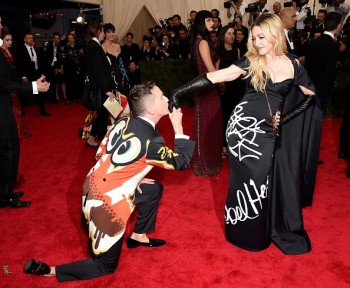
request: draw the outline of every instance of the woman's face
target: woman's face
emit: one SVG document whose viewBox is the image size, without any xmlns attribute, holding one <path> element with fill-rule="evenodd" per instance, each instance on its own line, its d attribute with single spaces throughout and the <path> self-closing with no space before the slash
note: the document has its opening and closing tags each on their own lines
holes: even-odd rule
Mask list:
<svg viewBox="0 0 350 288">
<path fill-rule="evenodd" d="M 147 40 L 144 41 L 144 46 L 147 47 L 151 46 L 150 45 L 150 42 Z"/>
<path fill-rule="evenodd" d="M 12 45 L 12 36 L 10 35 L 6 35 L 3 39 L 3 44 L 6 48 L 10 48 Z"/>
<path fill-rule="evenodd" d="M 235 32 L 233 28 L 229 28 L 226 32 L 224 38 L 225 43 L 228 44 L 233 44 L 233 43 L 235 39 Z"/>
<path fill-rule="evenodd" d="M 114 31 L 110 30 L 108 30 L 107 32 L 106 30 L 105 37 L 106 35 L 106 40 L 112 41 L 113 42 L 115 38 L 115 36 L 116 36 Z"/>
<path fill-rule="evenodd" d="M 213 30 L 213 26 L 214 24 L 212 18 L 205 18 L 205 25 L 207 29 L 209 32 Z"/>
<path fill-rule="evenodd" d="M 264 55 L 274 53 L 274 49 L 275 39 L 270 35 L 264 35 L 264 34 L 259 26 L 254 26 L 252 29 L 252 38 L 253 44 L 257 51 L 259 55 Z"/>
</svg>

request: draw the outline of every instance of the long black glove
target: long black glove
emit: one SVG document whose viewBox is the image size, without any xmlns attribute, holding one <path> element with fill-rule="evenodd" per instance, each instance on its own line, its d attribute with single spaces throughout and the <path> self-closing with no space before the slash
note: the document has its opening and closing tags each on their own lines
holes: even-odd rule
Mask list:
<svg viewBox="0 0 350 288">
<path fill-rule="evenodd" d="M 185 84 L 171 91 L 171 95 L 168 104 L 169 110 L 171 113 L 174 106 L 176 109 L 180 107 L 179 101 L 181 97 L 191 92 L 197 91 L 197 90 L 206 88 L 210 87 L 214 84 L 208 79 L 206 74 L 204 74 L 197 77 Z"/>
<path fill-rule="evenodd" d="M 280 121 L 280 125 L 286 124 L 288 122 L 303 112 L 309 107 L 312 105 L 315 100 L 315 95 L 305 95 L 305 97 L 294 110 L 290 111 L 283 115 L 281 115 Z"/>
</svg>

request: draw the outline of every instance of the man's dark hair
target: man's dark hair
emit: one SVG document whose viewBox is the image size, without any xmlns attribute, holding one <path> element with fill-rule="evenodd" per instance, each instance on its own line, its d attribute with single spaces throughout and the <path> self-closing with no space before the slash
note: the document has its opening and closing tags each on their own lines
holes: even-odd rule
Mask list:
<svg viewBox="0 0 350 288">
<path fill-rule="evenodd" d="M 213 12 L 217 12 L 216 13 L 218 17 L 220 13 L 218 9 L 213 9 L 212 8 L 211 13 Z"/>
<path fill-rule="evenodd" d="M 172 18 L 177 18 L 180 22 L 181 20 L 181 19 L 180 15 L 176 14 L 172 16 L 174 17 Z"/>
<path fill-rule="evenodd" d="M 324 21 L 324 27 L 325 31 L 332 31 L 336 29 L 341 22 L 342 16 L 340 13 L 336 12 L 331 12 L 326 14 Z"/>
<path fill-rule="evenodd" d="M 179 32 L 182 31 L 186 31 L 184 32 L 188 33 L 188 29 L 185 27 L 181 27 L 179 28 Z"/>
<path fill-rule="evenodd" d="M 102 24 L 99 22 L 95 21 L 91 21 L 88 23 L 87 30 L 87 34 L 88 38 L 98 37 L 97 36 L 99 31 L 102 31 Z"/>
<path fill-rule="evenodd" d="M 53 35 L 53 37 L 58 36 L 61 38 L 61 37 L 60 33 L 56 32 L 54 32 Z"/>
<path fill-rule="evenodd" d="M 155 87 L 155 82 L 151 80 L 146 82 L 145 82 L 138 85 L 135 85 L 131 90 L 128 98 L 131 109 L 134 115 L 143 115 L 145 111 L 144 102 L 145 99 L 151 94 L 151 90 Z"/>
<path fill-rule="evenodd" d="M 234 19 L 238 18 L 242 21 L 241 22 L 243 21 L 241 16 L 240 16 L 236 14 L 234 18 Z"/>
<path fill-rule="evenodd" d="M 126 37 L 131 36 L 133 38 L 134 38 L 134 34 L 132 32 L 128 32 L 126 35 Z"/>
</svg>

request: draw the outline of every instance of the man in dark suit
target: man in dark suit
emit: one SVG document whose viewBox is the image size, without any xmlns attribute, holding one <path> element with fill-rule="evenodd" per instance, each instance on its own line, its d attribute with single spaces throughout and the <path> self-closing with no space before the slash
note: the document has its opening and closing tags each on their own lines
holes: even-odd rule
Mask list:
<svg viewBox="0 0 350 288">
<path fill-rule="evenodd" d="M 117 85 L 115 81 L 113 67 L 109 61 L 100 43 L 104 38 L 105 35 L 99 23 L 94 21 L 88 24 L 87 33 L 90 39 L 86 45 L 84 51 L 84 56 L 86 72 L 90 82 L 96 85 L 97 88 L 101 91 L 102 99 L 103 104 L 107 98 L 115 99 L 115 90 L 117 89 Z M 107 131 L 109 113 L 103 105 L 97 112 L 97 116 L 92 124 L 90 136 L 87 140 L 86 145 L 90 147 L 98 147 L 96 140 L 97 137 L 101 142 Z"/>
<path fill-rule="evenodd" d="M 133 112 L 132 116 L 120 118 L 107 133 L 99 149 L 96 165 L 90 171 L 83 186 L 83 205 L 84 223 L 89 224 L 90 247 L 93 252 L 93 258 L 51 267 L 44 263 L 33 259 L 29 260 L 24 267 L 24 272 L 39 275 L 56 276 L 58 281 L 82 280 L 89 279 L 113 273 L 117 269 L 126 225 L 129 218 L 136 204 L 138 205 L 138 215 L 133 233 L 126 239 L 127 248 L 148 247 L 158 247 L 166 244 L 165 240 L 150 238 L 146 235 L 155 229 L 156 215 L 163 188 L 162 184 L 152 179 L 144 178 L 151 169 L 155 166 L 166 169 L 177 170 L 188 169 L 195 144 L 189 137 L 183 134 L 181 109 L 173 108 L 171 113 L 168 112 L 168 99 L 152 80 L 142 84 L 134 86 L 130 92 L 129 99 Z M 164 140 L 154 127 L 162 117 L 168 114 L 175 134 L 174 145 L 174 151 L 165 146 Z"/>
<path fill-rule="evenodd" d="M 41 55 L 40 59 L 42 60 L 42 71 L 46 78 L 49 83 L 50 81 L 50 88 L 48 94 L 49 101 L 53 102 L 57 101 L 56 97 L 56 93 L 57 85 L 60 75 L 59 71 L 60 71 L 62 63 L 62 50 L 60 44 L 61 40 L 61 36 L 58 32 L 54 32 L 53 36 L 52 41 L 45 43 L 41 50 Z"/>
<path fill-rule="evenodd" d="M 293 34 L 293 29 L 295 28 L 296 22 L 296 14 L 295 10 L 291 7 L 287 7 L 289 8 L 284 8 L 280 10 L 279 16 L 283 25 L 286 38 L 286 41 L 288 52 L 292 54 L 296 55 L 297 48 L 296 45 L 297 45 L 296 40 Z"/>
<path fill-rule="evenodd" d="M 11 93 L 33 93 L 37 95 L 38 91 L 43 92 L 49 90 L 49 83 L 43 80 L 43 76 L 33 83 L 20 84 L 13 77 L 10 66 L 3 53 L 0 53 L 0 206 L 1 208 L 9 206 L 9 207 L 16 208 L 26 207 L 32 204 L 28 201 L 23 201 L 18 199 L 23 196 L 23 192 L 15 192 L 13 191 L 16 181 L 18 169 L 20 147 L 17 128 L 13 112 L 10 92 Z M 2 27 L 0 18 L 0 36 Z"/>
<path fill-rule="evenodd" d="M 131 61 L 132 61 L 139 65 L 140 55 L 140 50 L 139 45 L 133 42 L 134 36 L 135 35 L 131 32 L 128 32 L 126 35 L 126 44 L 124 44 L 121 48 L 121 52 L 122 58 L 125 66 L 126 68 Z"/>
<path fill-rule="evenodd" d="M 319 97 L 324 114 L 329 97 L 332 95 L 336 76 L 336 64 L 340 50 L 335 37 L 339 32 L 341 28 L 341 15 L 336 12 L 330 12 L 325 16 L 324 25 L 325 30 L 321 37 L 315 39 L 310 42 L 307 48 L 305 63 L 305 67 L 309 75 L 316 87 L 316 92 Z"/>
<path fill-rule="evenodd" d="M 39 53 L 34 46 L 34 41 L 32 33 L 26 33 L 24 37 L 24 44 L 19 46 L 16 55 L 15 59 L 18 76 L 22 79 L 22 83 L 26 83 L 37 80 L 43 73 L 39 70 L 42 69 L 39 57 Z M 42 116 L 51 116 L 45 109 L 45 101 L 46 93 L 38 93 L 40 94 L 36 97 L 36 101 L 39 107 L 41 117 Z"/>
<path fill-rule="evenodd" d="M 309 116 L 313 119 L 317 119 L 319 118 L 318 114 L 325 113 L 326 106 L 329 98 L 333 92 L 336 75 L 336 64 L 339 53 L 339 46 L 336 41 L 335 37 L 339 32 L 341 28 L 341 14 L 333 12 L 327 14 L 324 21 L 325 31 L 320 37 L 312 40 L 308 45 L 305 58 L 305 67 L 316 88 L 316 99 L 318 103 L 317 107 L 319 107 L 323 110 L 319 112 L 315 108 L 312 115 Z M 308 184 L 304 188 L 302 195 L 302 200 L 303 206 L 309 206 L 312 204 L 314 188 L 316 177 L 316 169 L 304 172 L 304 182 Z M 314 129 L 320 132 L 315 134 L 316 136 L 311 139 L 312 154 L 313 156 L 318 157 L 321 135 L 322 121 L 319 126 L 315 124 Z M 323 163 L 323 161 L 319 160 L 319 164 Z"/>
</svg>

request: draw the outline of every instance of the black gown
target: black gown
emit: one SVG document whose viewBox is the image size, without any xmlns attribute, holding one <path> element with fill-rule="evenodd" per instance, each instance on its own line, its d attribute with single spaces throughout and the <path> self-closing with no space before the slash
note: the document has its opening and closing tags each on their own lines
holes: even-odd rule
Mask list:
<svg viewBox="0 0 350 288">
<path fill-rule="evenodd" d="M 288 79 L 274 84 L 269 78 L 266 85 L 266 94 L 254 90 L 250 83 L 250 79 L 246 80 L 247 85 L 244 97 L 235 108 L 227 125 L 226 136 L 230 153 L 230 181 L 225 209 L 225 233 L 228 241 L 238 247 L 252 251 L 259 251 L 265 249 L 270 245 L 271 241 L 277 242 L 282 239 L 291 245 L 298 245 L 291 252 L 282 245 L 276 244 L 285 254 L 301 254 L 310 251 L 311 247 L 310 241 L 303 227 L 300 199 L 301 191 L 297 188 L 302 184 L 291 187 L 281 186 L 285 193 L 278 191 L 281 187 L 276 184 L 277 190 L 271 184 L 275 182 L 272 176 L 290 179 L 289 171 L 296 171 L 297 177 L 293 179 L 302 183 L 301 174 L 303 170 L 301 150 L 296 149 L 294 152 L 301 155 L 294 155 L 300 160 L 297 167 L 285 167 L 288 163 L 283 162 L 278 168 L 286 171 L 277 173 L 273 168 L 277 159 L 274 157 L 277 142 L 283 141 L 284 128 L 281 127 L 281 139 L 276 142 L 276 136 L 267 120 L 270 114 L 268 103 L 269 102 L 273 116 L 277 110 L 282 111 L 286 96 L 293 97 L 298 93 L 295 88 L 299 85 L 314 89 L 303 67 L 299 65 L 291 54 L 286 54 L 293 64 L 294 68 L 294 79 Z M 290 231 L 292 235 L 288 240 L 289 235 L 282 229 L 276 229 L 275 225 L 285 224 L 283 219 L 279 223 L 276 219 L 285 217 L 298 217 L 292 220 L 300 224 L 296 230 Z M 244 56 L 234 64 L 241 68 L 249 67 L 249 60 Z M 289 199 L 283 195 L 293 193 L 295 201 L 288 204 Z M 284 215 L 284 209 L 287 205 L 293 213 Z M 303 241 L 297 242 L 292 239 L 295 234 L 301 237 Z M 284 151 L 280 149 L 279 154 L 283 155 Z M 294 153 L 287 150 L 288 155 Z M 274 207 L 274 205 L 281 205 L 281 207 Z M 275 199 L 280 194 L 279 199 Z"/>
</svg>

